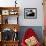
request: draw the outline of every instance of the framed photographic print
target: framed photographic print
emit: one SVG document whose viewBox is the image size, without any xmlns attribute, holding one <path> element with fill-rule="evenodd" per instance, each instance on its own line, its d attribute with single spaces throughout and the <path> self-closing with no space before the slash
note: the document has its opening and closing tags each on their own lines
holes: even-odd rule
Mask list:
<svg viewBox="0 0 46 46">
<path fill-rule="evenodd" d="M 17 11 L 13 9 L 14 10 L 10 10 L 9 13 L 11 15 L 16 15 L 18 12 Z"/>
<path fill-rule="evenodd" d="M 24 8 L 24 19 L 36 19 L 37 17 L 37 8 Z"/>
<path fill-rule="evenodd" d="M 2 15 L 9 15 L 9 10 L 2 10 Z"/>
</svg>

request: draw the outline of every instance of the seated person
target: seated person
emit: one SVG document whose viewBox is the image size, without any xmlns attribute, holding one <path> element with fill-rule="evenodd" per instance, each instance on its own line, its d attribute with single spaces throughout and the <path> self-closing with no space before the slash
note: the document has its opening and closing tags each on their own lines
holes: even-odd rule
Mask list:
<svg viewBox="0 0 46 46">
<path fill-rule="evenodd" d="M 30 28 L 28 29 L 26 30 L 28 31 L 26 31 L 21 43 L 22 46 L 41 46 L 40 42 L 38 41 L 36 33 Z"/>
</svg>

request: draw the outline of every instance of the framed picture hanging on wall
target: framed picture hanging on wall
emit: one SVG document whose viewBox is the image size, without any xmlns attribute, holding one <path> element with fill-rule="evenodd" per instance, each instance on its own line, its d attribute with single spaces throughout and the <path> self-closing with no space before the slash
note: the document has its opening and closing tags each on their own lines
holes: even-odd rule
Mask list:
<svg viewBox="0 0 46 46">
<path fill-rule="evenodd" d="M 37 8 L 24 8 L 24 19 L 36 19 L 37 17 Z"/>
</svg>

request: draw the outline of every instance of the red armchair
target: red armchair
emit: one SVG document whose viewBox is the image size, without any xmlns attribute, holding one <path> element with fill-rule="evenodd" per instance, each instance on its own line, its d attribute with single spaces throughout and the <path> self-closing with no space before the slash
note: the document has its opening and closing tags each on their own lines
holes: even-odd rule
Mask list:
<svg viewBox="0 0 46 46">
<path fill-rule="evenodd" d="M 35 37 L 37 42 L 36 43 L 34 46 L 41 46 L 40 42 L 38 41 L 36 37 L 37 37 L 36 33 L 33 31 L 34 30 L 30 28 L 28 29 L 27 30 L 25 33 L 23 38 L 22 39 L 21 45 L 23 46 L 27 46 L 26 42 L 24 41 L 27 39 L 32 38 L 32 36 Z M 30 44 L 29 46 L 31 46 Z M 28 43 L 28 42 L 27 41 L 27 43 Z"/>
</svg>

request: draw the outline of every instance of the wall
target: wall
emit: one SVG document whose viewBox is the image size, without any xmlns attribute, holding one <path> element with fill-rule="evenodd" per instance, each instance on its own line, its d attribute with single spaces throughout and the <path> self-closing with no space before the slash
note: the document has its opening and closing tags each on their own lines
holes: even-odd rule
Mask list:
<svg viewBox="0 0 46 46">
<path fill-rule="evenodd" d="M 19 15 L 20 15 L 19 18 L 19 22 L 20 26 L 43 26 L 43 12 L 42 8 L 43 8 L 42 4 L 42 0 L 20 0 L 22 1 L 18 0 L 17 1 L 18 5 L 20 8 L 19 12 L 20 10 Z M 24 19 L 24 8 L 37 8 L 37 19 Z M 14 6 L 15 5 L 14 1 L 16 0 L 8 0 L 10 1 L 6 0 L 0 0 L 0 6 L 3 6 L 1 7 L 6 6 Z"/>
<path fill-rule="evenodd" d="M 20 2 L 21 7 L 20 10 L 21 8 L 20 15 L 19 22 L 21 23 L 18 23 L 22 26 L 43 26 L 43 12 L 42 8 L 43 8 L 42 4 L 42 0 L 23 0 L 25 1 L 22 0 L 17 2 Z M 37 8 L 37 19 L 24 19 L 24 8 Z M 21 19 L 21 20 L 20 21 L 20 19 Z"/>
<path fill-rule="evenodd" d="M 0 6 L 3 7 L 7 7 L 14 6 L 15 3 L 13 2 L 16 0 L 0 0 Z"/>
</svg>

